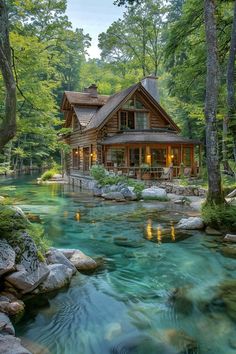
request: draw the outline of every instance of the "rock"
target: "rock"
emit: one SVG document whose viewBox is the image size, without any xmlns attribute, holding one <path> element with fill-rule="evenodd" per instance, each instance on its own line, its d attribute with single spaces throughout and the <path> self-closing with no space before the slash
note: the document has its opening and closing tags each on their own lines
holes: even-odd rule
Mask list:
<svg viewBox="0 0 236 354">
<path fill-rule="evenodd" d="M 57 180 L 58 179 L 62 179 L 62 175 L 60 174 L 54 174 L 52 177 L 52 179 Z"/>
<path fill-rule="evenodd" d="M 232 279 L 233 280 L 227 280 L 221 283 L 219 287 L 218 296 L 217 298 L 222 299 L 225 305 L 227 314 L 229 315 L 229 317 L 235 321 L 236 321 L 236 280 Z"/>
<path fill-rule="evenodd" d="M 32 267 L 35 269 L 31 270 L 30 269 L 26 270 L 24 266 L 22 266 L 18 267 L 18 271 L 11 274 L 6 277 L 6 281 L 8 282 L 21 292 L 23 295 L 32 291 L 41 283 L 46 279 L 49 273 L 49 270 L 46 264 L 42 263 L 38 263 L 37 266 Z"/>
<path fill-rule="evenodd" d="M 236 349 L 236 338 L 230 338 L 229 340 L 229 344 L 232 349 Z"/>
<path fill-rule="evenodd" d="M 50 272 L 46 280 L 43 281 L 39 286 L 39 292 L 42 293 L 48 292 L 59 289 L 69 284 L 70 281 L 73 274 L 73 271 L 65 265 L 63 264 L 52 264 L 48 266 L 48 268 Z"/>
<path fill-rule="evenodd" d="M 167 343 L 178 351 L 178 353 L 189 353 L 189 354 L 198 352 L 198 344 L 196 340 L 192 337 L 191 337 L 183 331 L 181 330 L 171 329 L 167 329 L 165 332 L 166 341 Z"/>
<path fill-rule="evenodd" d="M 15 335 L 15 330 L 9 318 L 6 314 L 2 313 L 0 313 L 0 333 L 3 334 Z M 0 354 L 1 352 L 1 345 L 0 347 Z"/>
<path fill-rule="evenodd" d="M 115 238 L 114 239 L 114 244 L 116 244 L 118 246 L 133 248 L 139 248 L 144 246 L 144 241 L 142 240 L 136 240 L 122 239 L 121 237 L 117 237 Z"/>
<path fill-rule="evenodd" d="M 223 240 L 228 242 L 232 242 L 235 243 L 236 241 L 236 235 L 232 234 L 226 234 Z"/>
<path fill-rule="evenodd" d="M 221 252 L 225 257 L 232 258 L 236 258 L 236 247 L 230 246 L 226 246 L 221 248 Z"/>
<path fill-rule="evenodd" d="M 110 192 L 106 193 L 103 193 L 102 196 L 104 199 L 109 200 L 114 200 L 118 202 L 122 202 L 126 200 L 125 199 L 122 193 L 120 192 Z"/>
<path fill-rule="evenodd" d="M 11 302 L 8 299 L 6 300 L 5 301 L 0 299 L 0 312 L 1 312 L 5 313 L 11 316 L 15 316 L 23 314 L 24 310 L 24 304 L 23 302 L 19 300 Z"/>
<path fill-rule="evenodd" d="M 30 222 L 36 223 L 40 223 L 42 222 L 40 216 L 32 213 L 26 213 L 26 216 Z"/>
<path fill-rule="evenodd" d="M 187 288 L 185 287 L 181 288 L 176 288 L 172 293 L 169 299 L 171 303 L 172 303 L 175 310 L 176 311 L 185 315 L 188 315 L 192 313 L 193 309 L 193 303 L 189 296 L 188 297 Z"/>
<path fill-rule="evenodd" d="M 235 189 L 227 195 L 226 198 L 232 198 L 236 196 L 236 189 Z"/>
<path fill-rule="evenodd" d="M 50 264 L 63 264 L 72 270 L 73 274 L 77 273 L 75 272 L 77 271 L 75 266 L 68 260 L 64 254 L 57 249 L 55 248 L 51 248 L 47 253 L 46 255 L 47 261 Z"/>
<path fill-rule="evenodd" d="M 163 199 L 161 198 L 165 199 L 167 198 L 167 194 L 165 189 L 156 187 L 152 186 L 154 187 L 147 188 L 142 191 L 142 198 L 146 199 L 148 198 L 153 199 L 151 198 L 156 199 L 154 198 L 159 199 L 157 198 Z"/>
<path fill-rule="evenodd" d="M 0 240 L 0 276 L 1 276 L 6 273 L 10 272 L 14 270 L 15 260 L 15 252 L 12 247 L 8 244 L 6 240 L 2 239 L 4 240 Z"/>
<path fill-rule="evenodd" d="M 209 235 L 217 236 L 221 236 L 223 234 L 218 230 L 214 229 L 208 226 L 207 226 L 205 230 L 205 233 Z"/>
<path fill-rule="evenodd" d="M 33 354 L 31 353 L 21 345 L 21 340 L 11 335 L 1 335 L 0 333 L 0 354 Z"/>
<path fill-rule="evenodd" d="M 21 336 L 21 343 L 23 346 L 25 348 L 34 354 L 49 354 L 53 353 L 48 351 L 50 350 L 42 345 L 34 341 L 31 341 L 27 338 L 23 337 L 23 339 Z"/>
<path fill-rule="evenodd" d="M 122 332 L 122 328 L 120 324 L 121 323 L 116 322 L 112 322 L 114 323 L 109 324 L 106 329 L 105 338 L 106 340 L 110 341 L 114 338 L 119 336 Z"/>
<path fill-rule="evenodd" d="M 103 189 L 99 187 L 95 187 L 93 190 L 93 196 L 96 197 L 101 197 L 103 192 L 102 190 Z"/>
<path fill-rule="evenodd" d="M 152 337 L 147 335 L 141 334 L 133 335 L 126 336 L 122 338 L 119 338 L 112 343 L 112 348 L 110 349 L 110 353 L 115 354 L 144 354 L 142 353 L 151 354 L 177 354 L 175 349 L 165 343 L 161 343 L 156 340 Z"/>
<path fill-rule="evenodd" d="M 123 187 L 125 188 L 122 188 L 120 192 L 121 192 L 125 199 L 132 201 L 138 200 L 137 199 L 137 198 L 136 194 L 127 187 Z"/>
<path fill-rule="evenodd" d="M 82 252 L 78 250 L 76 250 L 73 254 L 70 259 L 70 262 L 80 271 L 91 271 L 96 269 L 97 267 L 97 263 L 90 257 L 86 255 Z"/>
<path fill-rule="evenodd" d="M 203 221 L 202 218 L 198 217 L 190 217 L 188 218 L 184 218 L 180 220 L 176 226 L 176 228 L 190 230 L 199 230 L 204 228 L 204 226 L 205 226 Z"/>
<path fill-rule="evenodd" d="M 4 196 L 0 196 L 0 203 L 4 203 L 5 201 L 5 197 Z"/>
</svg>

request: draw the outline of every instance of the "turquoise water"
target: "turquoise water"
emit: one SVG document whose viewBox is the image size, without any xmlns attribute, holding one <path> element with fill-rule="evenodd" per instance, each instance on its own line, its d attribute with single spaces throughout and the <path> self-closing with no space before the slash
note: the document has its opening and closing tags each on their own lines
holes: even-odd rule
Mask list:
<svg viewBox="0 0 236 354">
<path fill-rule="evenodd" d="M 16 197 L 16 203 L 25 211 L 39 215 L 50 240 L 54 246 L 65 248 L 78 248 L 104 262 L 97 272 L 91 275 L 81 274 L 74 276 L 70 287 L 59 292 L 38 298 L 37 305 L 29 301 L 25 317 L 16 327 L 17 333 L 23 340 L 34 345 L 34 353 L 67 354 L 118 354 L 138 353 L 142 354 L 201 353 L 228 354 L 235 353 L 229 342 L 235 332 L 236 326 L 224 311 L 207 306 L 216 292 L 216 288 L 223 280 L 236 277 L 236 260 L 223 257 L 218 250 L 218 245 L 214 238 L 199 232 L 190 234 L 180 235 L 173 230 L 173 223 L 186 214 L 186 210 L 168 203 L 147 202 L 113 203 L 95 199 L 88 192 L 81 192 L 69 186 L 53 185 L 46 186 L 36 185 L 32 177 L 21 179 L 9 179 L 0 181 L 5 187 L 11 186 L 7 193 Z M 196 340 L 199 347 L 180 349 L 181 344 L 173 345 L 173 337 L 178 338 L 179 331 L 183 331 Z M 189 301 L 177 304 L 170 297 L 176 287 L 186 294 Z"/>
</svg>

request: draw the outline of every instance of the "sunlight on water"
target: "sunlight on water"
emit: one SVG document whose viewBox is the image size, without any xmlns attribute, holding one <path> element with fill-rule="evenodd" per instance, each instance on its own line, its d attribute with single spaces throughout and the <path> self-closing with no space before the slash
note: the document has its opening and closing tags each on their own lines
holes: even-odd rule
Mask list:
<svg viewBox="0 0 236 354">
<path fill-rule="evenodd" d="M 115 203 L 94 199 L 90 194 L 76 190 L 69 186 L 54 185 L 44 186 L 33 184 L 31 178 L 19 180 L 9 179 L 1 181 L 6 193 L 13 195 L 23 210 L 39 216 L 50 240 L 54 246 L 64 248 L 78 248 L 91 256 L 98 257 L 102 265 L 94 275 L 77 274 L 72 280 L 70 288 L 29 301 L 25 317 L 16 327 L 17 333 L 35 354 L 140 354 L 234 354 L 233 342 L 236 326 L 220 303 L 213 301 L 218 284 L 224 280 L 236 277 L 236 260 L 223 257 L 218 250 L 218 243 L 201 232 L 184 233 L 175 228 L 175 224 L 182 215 L 182 206 L 172 206 L 167 203 L 143 202 Z"/>
</svg>

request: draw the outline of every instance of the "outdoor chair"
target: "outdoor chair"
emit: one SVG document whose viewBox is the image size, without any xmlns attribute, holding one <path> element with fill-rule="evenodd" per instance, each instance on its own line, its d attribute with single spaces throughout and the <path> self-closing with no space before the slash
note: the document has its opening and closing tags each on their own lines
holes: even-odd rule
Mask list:
<svg viewBox="0 0 236 354">
<path fill-rule="evenodd" d="M 160 179 L 171 180 L 172 180 L 173 176 L 173 166 L 169 166 L 171 167 L 163 167 L 163 170 L 161 174 Z"/>
</svg>

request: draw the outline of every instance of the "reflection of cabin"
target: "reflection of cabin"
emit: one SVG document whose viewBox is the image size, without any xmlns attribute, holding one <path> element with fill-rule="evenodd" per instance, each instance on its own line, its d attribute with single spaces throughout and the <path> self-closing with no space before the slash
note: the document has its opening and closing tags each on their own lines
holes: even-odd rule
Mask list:
<svg viewBox="0 0 236 354">
<path fill-rule="evenodd" d="M 164 176 L 168 167 L 171 166 L 175 177 L 183 173 L 187 175 L 196 175 L 198 171 L 199 160 L 195 160 L 196 146 L 200 151 L 200 143 L 186 138 L 179 135 L 180 129 L 160 105 L 158 101 L 155 77 L 149 76 L 138 83 L 112 96 L 98 95 L 96 85 L 92 85 L 83 92 L 64 92 L 62 107 L 65 117 L 65 127 L 71 128 L 72 132 L 64 136 L 64 140 L 72 147 L 71 157 L 67 167 L 69 175 L 73 171 L 88 172 L 91 166 L 95 164 L 103 164 L 107 170 L 120 174 L 124 174 L 135 177 L 152 178 L 159 178 Z"/>
</svg>

